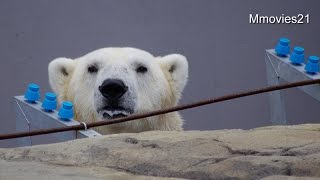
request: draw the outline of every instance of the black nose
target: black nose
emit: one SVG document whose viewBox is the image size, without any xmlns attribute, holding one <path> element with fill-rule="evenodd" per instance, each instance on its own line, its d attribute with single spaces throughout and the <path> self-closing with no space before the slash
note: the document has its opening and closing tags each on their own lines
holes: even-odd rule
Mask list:
<svg viewBox="0 0 320 180">
<path fill-rule="evenodd" d="M 108 79 L 104 81 L 100 87 L 99 85 L 99 90 L 104 97 L 110 100 L 117 100 L 123 96 L 126 92 L 128 89 L 128 88 L 123 82 L 123 81 L 116 79 Z"/>
</svg>

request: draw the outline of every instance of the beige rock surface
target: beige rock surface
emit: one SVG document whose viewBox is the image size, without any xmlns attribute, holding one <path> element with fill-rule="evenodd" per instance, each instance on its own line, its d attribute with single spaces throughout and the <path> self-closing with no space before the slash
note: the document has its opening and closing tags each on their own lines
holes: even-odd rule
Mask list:
<svg viewBox="0 0 320 180">
<path fill-rule="evenodd" d="M 302 178 L 300 177 L 313 178 L 320 177 L 320 124 L 306 124 L 291 126 L 273 126 L 247 130 L 192 131 L 178 132 L 161 132 L 157 131 L 134 134 L 127 134 L 111 135 L 94 138 L 71 141 L 63 143 L 11 149 L 0 149 L 0 179 L 33 179 L 33 177 L 45 177 L 49 179 L 82 179 L 120 179 L 130 179 L 134 178 L 144 179 L 165 177 L 195 179 L 257 179 L 264 178 L 268 179 Z"/>
<path fill-rule="evenodd" d="M 262 178 L 262 180 L 319 180 L 320 178 L 314 177 L 304 177 L 288 176 L 277 175 L 273 176 L 269 176 L 265 178 Z"/>
</svg>

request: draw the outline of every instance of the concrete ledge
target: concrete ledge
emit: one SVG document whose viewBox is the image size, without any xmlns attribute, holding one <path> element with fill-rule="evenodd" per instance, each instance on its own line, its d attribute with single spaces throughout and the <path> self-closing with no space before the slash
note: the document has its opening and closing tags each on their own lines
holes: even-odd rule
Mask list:
<svg viewBox="0 0 320 180">
<path fill-rule="evenodd" d="M 320 177 L 320 124 L 306 124 L 291 126 L 271 126 L 248 130 L 189 131 L 181 132 L 164 132 L 156 131 L 133 134 L 121 134 L 82 139 L 54 144 L 11 149 L 0 149 L 0 179 L 19 177 L 26 177 L 32 179 L 31 177 L 56 177 L 70 179 L 70 177 L 91 179 L 109 177 L 129 179 L 134 178 L 159 178 L 163 177 L 197 179 L 258 179 L 262 178 L 273 179 L 277 177 L 281 179 L 295 176 L 299 179 L 303 177 Z"/>
</svg>

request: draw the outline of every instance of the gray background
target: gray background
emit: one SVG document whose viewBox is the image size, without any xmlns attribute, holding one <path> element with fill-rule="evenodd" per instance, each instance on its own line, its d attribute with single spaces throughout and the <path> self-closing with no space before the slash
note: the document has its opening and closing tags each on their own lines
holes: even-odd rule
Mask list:
<svg viewBox="0 0 320 180">
<path fill-rule="evenodd" d="M 95 49 L 110 46 L 130 46 L 144 49 L 156 55 L 164 55 L 170 53 L 181 53 L 188 58 L 190 66 L 190 78 L 182 99 L 181 103 L 186 103 L 209 97 L 214 97 L 248 89 L 266 86 L 266 75 L 264 59 L 264 49 L 273 48 L 279 38 L 284 36 L 290 38 L 293 45 L 300 45 L 305 47 L 307 55 L 313 54 L 320 55 L 320 13 L 319 9 L 320 1 L 316 0 L 303 1 L 299 0 L 239 1 L 172 0 L 152 1 L 148 0 L 80 1 L 57 1 L 31 0 L 27 1 L 4 0 L 0 2 L 0 80 L 1 84 L 0 93 L 1 100 L 0 105 L 0 133 L 12 132 L 15 127 L 12 96 L 23 94 L 28 82 L 34 82 L 40 84 L 42 93 L 50 90 L 48 82 L 47 65 L 52 59 L 62 56 L 75 58 Z M 258 95 L 181 112 L 186 121 L 184 129 L 203 130 L 208 130 L 230 128 L 251 128 L 270 124 L 269 119 L 269 108 L 267 95 Z M 319 122 L 320 104 L 294 89 L 285 90 L 286 94 L 288 117 L 290 124 L 309 122 Z M 300 13 L 310 14 L 310 24 L 298 25 L 274 25 L 266 24 L 254 25 L 247 22 L 250 13 L 258 13 L 262 15 L 296 15 Z"/>
</svg>

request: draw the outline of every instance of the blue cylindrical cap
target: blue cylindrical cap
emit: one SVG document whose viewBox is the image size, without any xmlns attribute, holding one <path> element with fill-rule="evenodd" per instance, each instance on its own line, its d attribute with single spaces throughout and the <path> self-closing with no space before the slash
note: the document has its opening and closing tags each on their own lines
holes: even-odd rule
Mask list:
<svg viewBox="0 0 320 180">
<path fill-rule="evenodd" d="M 305 68 L 306 72 L 310 74 L 315 74 L 319 72 L 319 57 L 315 56 L 311 56 L 310 55 L 309 60 L 306 65 Z"/>
<path fill-rule="evenodd" d="M 39 91 L 40 87 L 36 84 L 32 83 L 28 85 L 28 88 L 25 93 L 25 96 L 24 96 L 27 101 L 32 103 L 37 101 L 38 99 L 39 101 L 40 95 Z"/>
<path fill-rule="evenodd" d="M 68 109 L 72 109 L 73 105 L 71 102 L 67 101 L 63 102 L 63 108 Z"/>
<path fill-rule="evenodd" d="M 293 52 L 291 54 L 289 60 L 295 65 L 301 65 L 304 61 L 304 48 L 300 47 L 296 46 L 298 47 L 295 47 Z"/>
<path fill-rule="evenodd" d="M 285 46 L 289 45 L 290 41 L 289 39 L 285 38 L 280 38 L 279 42 L 281 45 L 285 45 Z"/>
<path fill-rule="evenodd" d="M 298 54 L 303 54 L 304 52 L 304 48 L 298 46 L 294 48 L 294 52 Z"/>
<path fill-rule="evenodd" d="M 49 100 L 55 100 L 56 98 L 56 94 L 51 92 L 47 92 L 49 93 L 46 93 L 45 98 Z"/>
<path fill-rule="evenodd" d="M 57 106 L 56 95 L 54 93 L 48 92 L 47 94 L 46 92 L 45 98 L 42 104 L 43 109 L 47 111 L 51 111 L 55 110 Z"/>
<path fill-rule="evenodd" d="M 28 89 L 34 92 L 38 92 L 40 88 L 39 85 L 32 83 L 28 85 Z"/>
<path fill-rule="evenodd" d="M 62 106 L 59 111 L 58 116 L 63 120 L 68 120 L 72 119 L 74 115 L 73 112 L 73 106 L 72 102 L 66 101 L 62 103 Z"/>
<path fill-rule="evenodd" d="M 279 42 L 278 43 L 275 48 L 275 51 L 278 56 L 282 57 L 286 57 L 290 52 L 290 45 L 289 47 L 290 40 L 286 38 L 280 38 Z"/>
<path fill-rule="evenodd" d="M 309 61 L 313 63 L 318 63 L 319 61 L 319 57 L 317 56 L 309 56 Z"/>
</svg>

